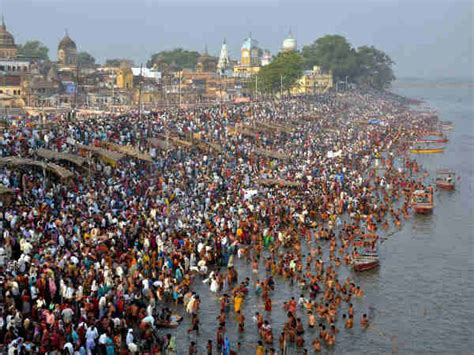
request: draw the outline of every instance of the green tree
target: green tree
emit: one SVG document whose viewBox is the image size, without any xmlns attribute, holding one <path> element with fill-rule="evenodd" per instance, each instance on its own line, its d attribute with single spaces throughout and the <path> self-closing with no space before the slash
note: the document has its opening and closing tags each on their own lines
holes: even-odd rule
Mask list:
<svg viewBox="0 0 474 355">
<path fill-rule="evenodd" d="M 357 49 L 358 65 L 358 71 L 356 79 L 357 83 L 362 86 L 375 88 L 378 89 L 387 89 L 395 78 L 392 68 L 394 63 L 388 55 L 382 51 L 377 49 L 374 47 L 362 46 Z"/>
<path fill-rule="evenodd" d="M 77 55 L 77 62 L 80 67 L 93 67 L 95 64 L 95 59 L 92 55 L 87 52 L 79 52 Z"/>
<path fill-rule="evenodd" d="M 164 66 L 176 65 L 179 70 L 186 68 L 193 68 L 196 66 L 199 56 L 200 56 L 198 52 L 185 50 L 181 48 L 177 48 L 170 51 L 164 51 L 157 53 L 153 54 L 150 59 L 147 63 L 147 67 L 152 68 L 154 65 L 159 66 L 166 65 Z"/>
<path fill-rule="evenodd" d="M 344 80 L 347 75 L 350 78 L 354 77 L 357 73 L 357 54 L 345 37 L 338 35 L 327 35 L 318 39 L 311 44 L 303 47 L 302 54 L 306 68 L 311 70 L 314 65 L 318 65 L 325 71 L 331 70 L 335 80 Z"/>
<path fill-rule="evenodd" d="M 303 59 L 299 53 L 295 52 L 289 52 L 285 53 L 281 53 L 269 64 L 261 68 L 258 76 L 261 86 L 262 91 L 269 93 L 279 92 L 281 89 L 286 91 L 290 89 L 303 74 Z"/>
<path fill-rule="evenodd" d="M 31 40 L 22 45 L 18 45 L 18 50 L 17 52 L 19 56 L 43 60 L 49 60 L 48 54 L 49 50 L 43 43 L 37 40 Z"/>
</svg>

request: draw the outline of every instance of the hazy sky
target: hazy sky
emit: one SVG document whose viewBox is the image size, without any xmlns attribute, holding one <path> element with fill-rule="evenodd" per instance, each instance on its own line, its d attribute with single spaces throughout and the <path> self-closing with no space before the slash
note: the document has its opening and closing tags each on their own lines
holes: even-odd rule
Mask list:
<svg viewBox="0 0 474 355">
<path fill-rule="evenodd" d="M 145 63 L 151 54 L 161 50 L 179 47 L 201 50 L 207 45 L 210 53 L 217 55 L 224 37 L 229 45 L 231 57 L 237 58 L 242 40 L 250 33 L 260 42 L 261 47 L 270 49 L 274 54 L 279 48 L 290 27 L 298 41 L 299 46 L 306 44 L 323 35 L 336 33 L 346 36 L 354 46 L 373 45 L 387 52 L 396 63 L 397 76 L 436 77 L 473 77 L 473 29 L 474 1 L 424 0 L 375 0 L 371 1 L 347 0 L 116 0 L 0 0 L 0 10 L 4 13 L 7 26 L 19 43 L 32 39 L 39 39 L 50 48 L 50 56 L 55 59 L 57 44 L 67 28 L 80 49 L 88 51 L 102 62 L 106 58 L 125 57 L 133 59 L 138 63 Z"/>
</svg>

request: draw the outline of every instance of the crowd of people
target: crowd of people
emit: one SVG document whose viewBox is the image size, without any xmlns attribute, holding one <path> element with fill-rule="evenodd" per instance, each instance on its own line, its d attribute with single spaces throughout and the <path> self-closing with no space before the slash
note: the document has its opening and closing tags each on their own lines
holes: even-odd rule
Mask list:
<svg viewBox="0 0 474 355">
<path fill-rule="evenodd" d="M 90 150 L 82 167 L 63 161 L 59 163 L 75 174 L 66 181 L 40 169 L 3 164 L 0 170 L 0 184 L 14 192 L 10 202 L 3 201 L 0 212 L 0 342 L 7 353 L 90 354 L 152 354 L 195 353 L 204 348 L 208 354 L 244 353 L 241 342 L 227 336 L 228 326 L 236 326 L 239 333 L 258 331 L 261 340 L 252 345 L 256 354 L 278 354 L 291 345 L 305 352 L 336 346 L 337 334 L 345 328 L 371 326 L 367 310 L 354 310 L 353 299 L 364 297 L 364 292 L 350 276 L 342 278 L 340 269 L 349 267 L 364 236 L 400 226 L 409 215 L 412 192 L 423 187 L 418 164 L 406 154 L 411 140 L 433 129 L 437 118 L 409 110 L 399 99 L 380 93 L 355 92 L 232 105 L 226 105 L 96 117 L 31 117 L 11 123 L 0 136 L 0 155 L 42 160 L 36 153 L 39 148 L 77 155 L 85 153 L 81 147 L 129 146 L 151 158 L 143 160 L 129 154 L 115 163 Z M 216 339 L 199 339 L 201 302 L 215 302 L 215 323 Z M 298 286 L 298 293 L 276 309 L 271 301 L 282 282 Z M 248 293 L 256 294 L 261 303 L 261 312 L 245 317 Z M 190 325 L 187 339 L 178 339 L 170 328 L 178 327 L 182 316 Z M 273 329 L 269 314 L 282 311 L 287 319 L 282 329 Z M 252 275 L 242 275 L 236 264 L 237 258 L 251 265 Z M 210 294 L 197 294 L 194 283 L 205 282 Z M 304 339 L 306 333 L 312 332 L 310 344 Z M 158 138 L 162 144 L 151 144 Z"/>
</svg>

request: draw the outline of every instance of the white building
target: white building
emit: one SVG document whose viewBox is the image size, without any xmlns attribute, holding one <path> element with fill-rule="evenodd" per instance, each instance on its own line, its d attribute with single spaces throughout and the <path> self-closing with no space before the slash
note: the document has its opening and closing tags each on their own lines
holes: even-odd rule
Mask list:
<svg viewBox="0 0 474 355">
<path fill-rule="evenodd" d="M 281 51 L 284 52 L 292 52 L 297 51 L 297 42 L 292 33 L 290 29 L 288 36 L 288 37 L 283 40 L 282 45 Z"/>
<path fill-rule="evenodd" d="M 225 39 L 224 40 L 221 49 L 219 57 L 217 66 L 217 70 L 218 74 L 223 75 L 231 69 L 231 62 L 229 57 L 228 50 Z"/>
<path fill-rule="evenodd" d="M 161 78 L 161 72 L 157 70 L 144 67 L 132 67 L 133 76 L 135 77 L 140 76 L 147 79 L 154 79 L 157 83 Z"/>
</svg>

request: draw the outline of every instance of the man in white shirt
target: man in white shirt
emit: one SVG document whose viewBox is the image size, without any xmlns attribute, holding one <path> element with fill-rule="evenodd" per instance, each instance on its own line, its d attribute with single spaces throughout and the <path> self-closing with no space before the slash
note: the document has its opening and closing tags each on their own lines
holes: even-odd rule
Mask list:
<svg viewBox="0 0 474 355">
<path fill-rule="evenodd" d="M 96 346 L 95 341 L 98 337 L 99 336 L 97 328 L 93 325 L 87 329 L 86 336 L 86 343 L 87 353 L 89 354 L 93 354 L 95 346 Z"/>
</svg>

